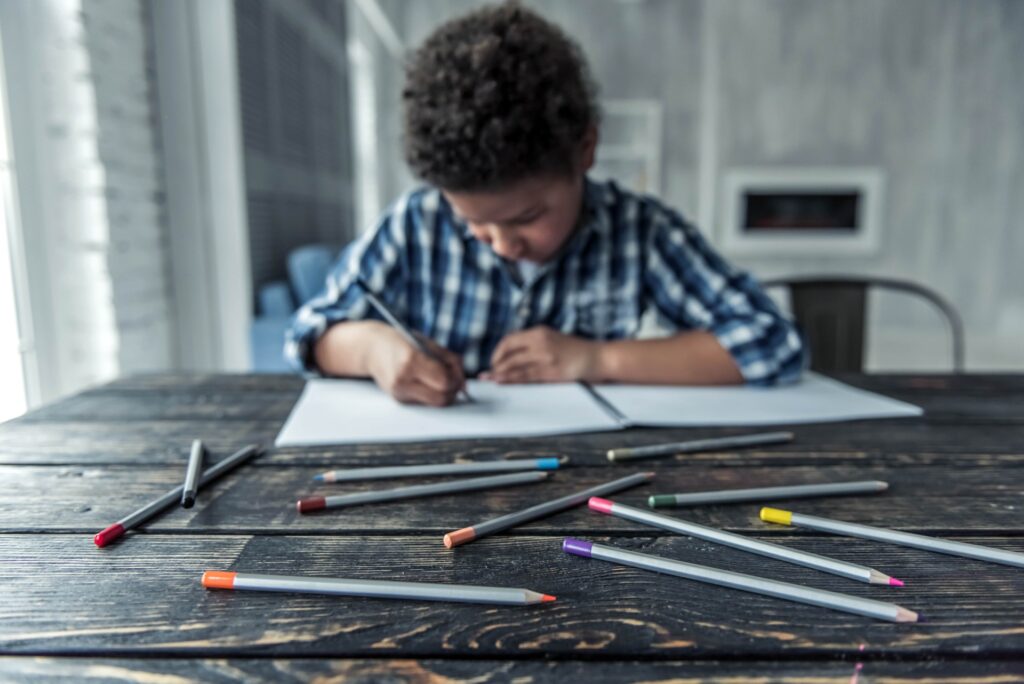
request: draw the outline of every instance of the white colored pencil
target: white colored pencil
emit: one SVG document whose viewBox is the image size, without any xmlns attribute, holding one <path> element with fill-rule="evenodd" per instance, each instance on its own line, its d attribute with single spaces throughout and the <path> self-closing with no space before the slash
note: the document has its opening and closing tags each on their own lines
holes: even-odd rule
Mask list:
<svg viewBox="0 0 1024 684">
<path fill-rule="evenodd" d="M 624 550 L 566 537 L 563 543 L 563 550 L 568 553 L 588 558 L 593 558 L 687 579 L 787 600 L 865 616 L 892 622 L 917 622 L 918 614 L 895 604 L 857 597 L 733 572 Z"/>
</svg>

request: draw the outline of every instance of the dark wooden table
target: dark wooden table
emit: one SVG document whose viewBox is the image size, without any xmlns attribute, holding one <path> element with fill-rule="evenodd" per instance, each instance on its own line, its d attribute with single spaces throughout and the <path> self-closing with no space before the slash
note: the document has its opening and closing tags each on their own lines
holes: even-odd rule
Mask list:
<svg viewBox="0 0 1024 684">
<path fill-rule="evenodd" d="M 161 375 L 121 380 L 77 395 L 0 426 L 0 648 L 1 681 L 304 681 L 316 678 L 435 682 L 473 677 L 473 681 L 718 679 L 731 681 L 849 681 L 860 663 L 860 681 L 1012 682 L 1024 680 L 1024 570 L 760 523 L 757 504 L 678 509 L 680 517 L 798 548 L 872 565 L 907 581 L 905 589 L 873 587 L 681 537 L 577 509 L 447 552 L 440 538 L 447 531 L 642 468 L 606 463 L 608 447 L 739 432 L 725 429 L 646 430 L 549 438 L 273 450 L 201 492 L 195 509 L 174 509 L 106 549 L 95 548 L 92 534 L 181 482 L 190 439 L 201 436 L 217 457 L 252 441 L 270 445 L 302 387 L 296 377 Z M 791 504 L 795 510 L 1024 551 L 1024 375 L 860 376 L 840 379 L 924 406 L 923 418 L 797 426 L 795 443 L 762 449 L 693 455 L 645 462 L 658 473 L 656 483 L 615 498 L 638 505 L 652 492 L 857 479 L 886 479 L 893 489 L 881 496 L 810 500 Z M 572 466 L 541 485 L 298 516 L 293 502 L 314 490 L 311 475 L 329 468 L 373 464 L 403 464 L 566 454 Z M 895 602 L 923 613 L 920 624 L 891 624 L 564 555 L 559 544 L 567 534 L 648 552 Z M 199 577 L 205 569 L 521 586 L 558 595 L 554 604 L 521 608 L 203 590 Z M 347 486 L 345 492 L 383 486 L 369 481 Z"/>
</svg>

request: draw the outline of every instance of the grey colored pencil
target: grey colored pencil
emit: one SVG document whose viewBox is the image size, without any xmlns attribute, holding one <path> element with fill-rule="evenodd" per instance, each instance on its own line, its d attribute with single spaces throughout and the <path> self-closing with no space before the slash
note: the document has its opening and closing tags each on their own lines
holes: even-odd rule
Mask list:
<svg viewBox="0 0 1024 684">
<path fill-rule="evenodd" d="M 654 495 L 648 498 L 648 505 L 653 508 L 661 507 L 684 506 L 804 498 L 821 497 L 877 493 L 887 490 L 889 485 L 883 481 L 855 481 L 851 482 L 799 485 L 741 489 L 696 492 L 660 495 Z"/>
<path fill-rule="evenodd" d="M 508 529 L 582 504 L 593 496 L 599 496 L 616 492 L 648 482 L 654 477 L 653 471 L 635 474 L 612 481 L 572 494 L 465 528 L 448 533 L 444 537 L 444 545 L 450 549 L 470 542 L 481 537 Z"/>
<path fill-rule="evenodd" d="M 99 548 L 106 546 L 122 536 L 125 532 L 138 526 L 179 501 L 183 490 L 183 485 L 179 485 L 162 496 L 101 531 L 94 536 L 94 541 Z M 257 445 L 250 445 L 243 448 L 207 469 L 202 475 L 199 482 L 200 488 L 261 452 Z"/>
<path fill-rule="evenodd" d="M 857 597 L 803 586 L 659 557 L 592 543 L 572 538 L 566 538 L 563 543 L 563 551 L 586 558 L 593 558 L 687 579 L 787 600 L 865 616 L 892 622 L 917 622 L 918 614 L 895 604 Z"/>
<path fill-rule="evenodd" d="M 345 495 L 321 497 L 311 497 L 297 501 L 297 508 L 300 513 L 307 513 L 320 510 L 344 507 L 369 503 L 377 503 L 412 498 L 532 483 L 546 479 L 550 473 L 542 471 L 457 480 L 424 485 L 420 485 Z"/>
<path fill-rule="evenodd" d="M 1017 552 L 888 529 L 799 514 L 772 508 L 762 508 L 760 514 L 761 519 L 767 522 L 797 526 L 840 535 L 857 537 L 940 553 L 1024 568 L 1024 553 Z"/>
<path fill-rule="evenodd" d="M 412 345 L 419 351 L 433 360 L 441 364 L 446 365 L 444 360 L 439 356 L 427 345 L 399 318 L 361 277 L 357 277 L 355 282 L 363 291 L 367 299 L 374 309 Z M 459 390 L 469 402 L 473 400 L 465 386 Z"/>
<path fill-rule="evenodd" d="M 739 447 L 758 446 L 788 442 L 793 440 L 794 436 L 792 432 L 773 432 L 712 438 L 638 447 L 612 449 L 607 452 L 608 461 L 616 462 L 683 453 L 690 453 Z"/>
<path fill-rule="evenodd" d="M 525 589 L 468 585 L 332 578 L 281 576 L 217 571 L 205 571 L 202 577 L 203 586 L 209 589 L 225 589 L 276 592 L 290 592 L 399 599 L 510 605 L 527 605 L 555 601 L 556 597 Z"/>
<path fill-rule="evenodd" d="M 183 488 L 181 498 L 181 505 L 185 508 L 190 508 L 194 505 L 205 454 L 205 449 L 200 439 L 197 439 L 192 442 L 190 455 L 186 470 L 186 476 L 183 484 Z"/>
<path fill-rule="evenodd" d="M 330 483 L 393 478 L 444 475 L 459 475 L 492 472 L 502 472 L 532 470 L 556 470 L 568 459 L 551 457 L 536 459 L 519 459 L 465 463 L 428 464 L 424 465 L 372 467 L 330 471 L 314 476 L 315 481 Z"/>
<path fill-rule="evenodd" d="M 709 541 L 745 551 L 870 584 L 882 584 L 894 586 L 903 586 L 903 582 L 866 566 L 850 563 L 815 554 L 792 549 L 670 517 L 593 496 L 588 502 L 590 509 L 606 514 L 684 535 Z"/>
</svg>

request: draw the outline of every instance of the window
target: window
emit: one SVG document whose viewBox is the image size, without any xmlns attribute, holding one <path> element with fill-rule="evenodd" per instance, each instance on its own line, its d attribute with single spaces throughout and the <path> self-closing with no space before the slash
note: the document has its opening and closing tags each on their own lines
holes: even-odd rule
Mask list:
<svg viewBox="0 0 1024 684">
<path fill-rule="evenodd" d="M 12 265 L 12 233 L 15 227 L 16 216 L 12 193 L 13 187 L 12 178 L 13 168 L 7 136 L 6 105 L 6 89 L 0 62 L 0 423 L 21 414 L 26 410 L 25 376 L 22 361 L 21 336 L 19 331 Z"/>
</svg>

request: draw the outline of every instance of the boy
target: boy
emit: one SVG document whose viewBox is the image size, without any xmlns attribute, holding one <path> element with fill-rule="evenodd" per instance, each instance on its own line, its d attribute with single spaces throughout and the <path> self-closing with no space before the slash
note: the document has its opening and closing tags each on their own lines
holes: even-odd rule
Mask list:
<svg viewBox="0 0 1024 684">
<path fill-rule="evenodd" d="M 439 27 L 412 57 L 403 94 L 405 114 L 405 156 L 413 171 L 431 186 L 410 192 L 390 208 L 377 226 L 345 251 L 328 279 L 325 292 L 299 309 L 285 345 L 286 354 L 296 367 L 332 376 L 369 377 L 399 401 L 441 406 L 450 404 L 470 374 L 501 383 L 577 381 L 682 384 L 773 384 L 795 380 L 806 361 L 799 336 L 749 276 L 727 265 L 686 221 L 651 198 L 635 196 L 612 183 L 594 183 L 585 176 L 594 161 L 599 119 L 592 82 L 577 46 L 556 27 L 516 3 L 478 10 Z M 359 275 L 436 351 L 437 361 L 419 352 L 372 310 L 355 281 Z M 674 334 L 661 339 L 635 339 L 646 313 Z"/>
</svg>

